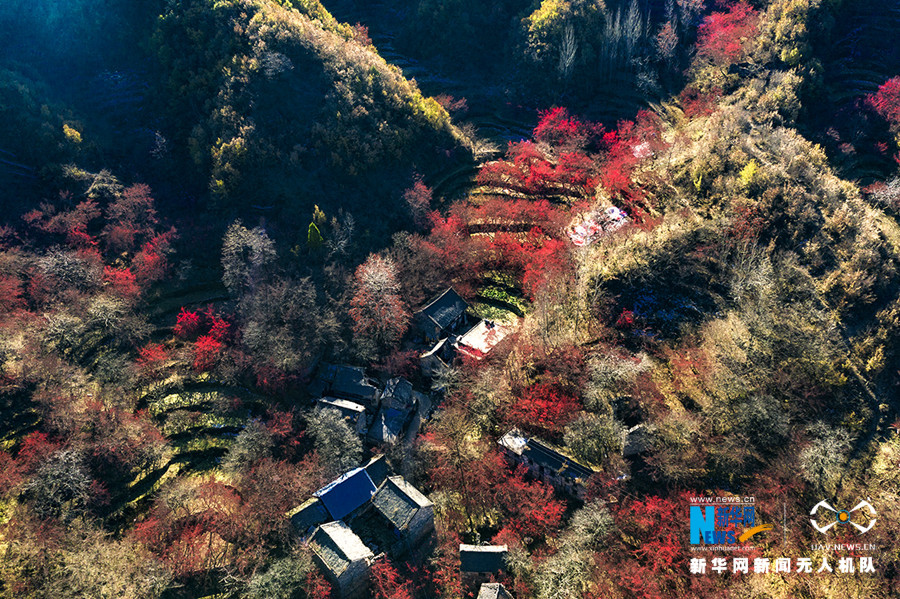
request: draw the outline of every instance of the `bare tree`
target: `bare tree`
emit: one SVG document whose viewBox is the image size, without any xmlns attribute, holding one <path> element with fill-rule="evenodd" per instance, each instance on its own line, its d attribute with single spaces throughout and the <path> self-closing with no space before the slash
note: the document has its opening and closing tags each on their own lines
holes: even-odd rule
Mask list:
<svg viewBox="0 0 900 599">
<path fill-rule="evenodd" d="M 359 438 L 351 429 L 339 411 L 332 409 L 317 409 L 307 416 L 308 429 L 314 439 L 314 444 L 326 473 L 331 478 L 359 465 L 362 455 L 362 444 Z"/>
<path fill-rule="evenodd" d="M 570 77 L 574 64 L 577 52 L 578 46 L 577 42 L 575 38 L 574 29 L 571 23 L 566 25 L 560 44 L 560 57 L 558 67 L 558 72 L 561 79 L 566 80 Z"/>
<path fill-rule="evenodd" d="M 266 271 L 276 259 L 276 253 L 274 243 L 262 228 L 246 229 L 238 219 L 229 227 L 224 237 L 222 254 L 223 282 L 231 293 L 238 296 L 255 289 L 264 279 Z"/>
</svg>

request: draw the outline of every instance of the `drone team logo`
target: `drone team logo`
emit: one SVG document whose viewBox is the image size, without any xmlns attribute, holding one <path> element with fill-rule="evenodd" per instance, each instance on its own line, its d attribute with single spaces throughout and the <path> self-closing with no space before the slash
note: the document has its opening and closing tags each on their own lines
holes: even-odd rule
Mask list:
<svg viewBox="0 0 900 599">
<path fill-rule="evenodd" d="M 849 510 L 840 510 L 833 507 L 824 500 L 815 505 L 810 513 L 812 526 L 820 533 L 825 533 L 833 527 L 840 525 L 850 525 L 856 528 L 861 535 L 867 532 L 875 526 L 877 513 L 874 507 L 866 500 L 860 501 L 856 506 Z M 861 523 L 853 518 L 858 520 L 861 514 L 864 518 L 868 511 L 868 522 Z M 819 524 L 820 519 L 826 514 L 831 520 L 822 520 L 823 525 Z"/>
</svg>

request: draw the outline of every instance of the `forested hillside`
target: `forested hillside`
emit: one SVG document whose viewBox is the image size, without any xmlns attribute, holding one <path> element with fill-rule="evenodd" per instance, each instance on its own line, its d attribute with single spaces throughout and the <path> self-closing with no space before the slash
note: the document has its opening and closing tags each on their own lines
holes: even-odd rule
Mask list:
<svg viewBox="0 0 900 599">
<path fill-rule="evenodd" d="M 6 0 L 0 8 L 0 597 L 466 598 L 893 597 L 899 593 L 900 482 L 900 55 L 892 42 L 900 11 L 890 0 L 446 0 L 32 0 Z"/>
</svg>

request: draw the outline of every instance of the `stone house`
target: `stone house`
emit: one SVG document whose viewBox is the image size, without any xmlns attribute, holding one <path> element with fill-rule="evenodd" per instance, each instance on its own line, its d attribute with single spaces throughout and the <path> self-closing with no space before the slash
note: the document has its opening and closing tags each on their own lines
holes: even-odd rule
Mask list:
<svg viewBox="0 0 900 599">
<path fill-rule="evenodd" d="M 370 578 L 370 568 L 375 555 L 344 522 L 338 520 L 318 526 L 308 542 L 313 554 L 315 561 L 331 584 L 335 593 L 339 599 L 361 599 L 367 597 Z"/>
<path fill-rule="evenodd" d="M 413 412 L 396 410 L 398 409 L 384 407 L 380 408 L 368 430 L 367 439 L 371 442 L 377 445 L 397 443 L 401 438 L 406 430 L 414 414 Z"/>
<path fill-rule="evenodd" d="M 427 342 L 433 344 L 456 333 L 468 324 L 467 312 L 469 305 L 452 288 L 448 288 L 423 307 L 414 313 L 414 319 L 415 327 L 421 337 Z"/>
<path fill-rule="evenodd" d="M 558 490 L 580 499 L 584 498 L 584 485 L 589 478 L 595 474 L 594 470 L 561 453 L 547 444 L 535 438 L 528 438 L 515 428 L 504 435 L 498 442 L 507 460 L 514 464 L 520 464 L 526 467 L 530 475 L 551 485 Z"/>
<path fill-rule="evenodd" d="M 506 565 L 505 561 L 508 554 L 508 545 L 478 545 L 460 544 L 460 572 L 461 580 L 467 588 L 476 588 L 485 583 L 495 582 L 498 577 L 506 574 Z"/>
<path fill-rule="evenodd" d="M 315 377 L 308 387 L 310 393 L 314 396 L 331 396 L 359 403 L 371 411 L 377 408 L 380 396 L 380 391 L 376 382 L 367 376 L 364 368 L 352 366 L 326 364 L 322 363 L 319 367 Z"/>
<path fill-rule="evenodd" d="M 297 533 L 305 538 L 317 526 L 331 520 L 330 515 L 321 500 L 316 497 L 312 497 L 286 514 Z"/>
<path fill-rule="evenodd" d="M 381 485 L 372 500 L 373 507 L 392 525 L 395 535 L 402 545 L 394 553 L 409 553 L 430 538 L 434 531 L 434 504 L 401 476 L 390 476 Z"/>
</svg>

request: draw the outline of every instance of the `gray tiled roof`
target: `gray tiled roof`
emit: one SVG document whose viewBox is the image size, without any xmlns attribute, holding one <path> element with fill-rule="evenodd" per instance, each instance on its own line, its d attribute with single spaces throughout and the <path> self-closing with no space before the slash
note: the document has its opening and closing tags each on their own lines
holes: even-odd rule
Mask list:
<svg viewBox="0 0 900 599">
<path fill-rule="evenodd" d="M 374 506 L 384 516 L 399 530 L 405 530 L 418 510 L 433 506 L 432 502 L 400 476 L 392 476 L 387 478 L 378 490 L 372 500 Z"/>
<path fill-rule="evenodd" d="M 368 432 L 368 438 L 375 443 L 396 443 L 404 432 L 405 426 L 410 416 L 410 412 L 405 412 L 390 408 L 382 407 L 378 412 Z"/>
<path fill-rule="evenodd" d="M 375 557 L 373 553 L 345 523 L 339 520 L 320 525 L 313 534 L 309 542 L 310 547 L 332 573 L 336 576 L 340 576 L 352 562 L 362 559 Z"/>
<path fill-rule="evenodd" d="M 296 530 L 301 534 L 306 532 L 312 527 L 328 521 L 330 518 L 326 508 L 318 498 L 312 497 L 296 508 L 290 511 L 287 515 Z"/>
<path fill-rule="evenodd" d="M 468 572 L 485 573 L 489 572 L 506 571 L 505 560 L 508 553 L 508 547 L 505 545 L 485 545 L 481 546 L 461 544 L 460 549 L 461 572 Z"/>
<path fill-rule="evenodd" d="M 424 307 L 420 309 L 417 313 L 426 317 L 435 323 L 440 329 L 444 329 L 467 310 L 468 306 L 466 302 L 451 288 L 450 287 Z"/>
<path fill-rule="evenodd" d="M 384 390 L 381 397 L 382 405 L 388 407 L 403 411 L 415 409 L 416 400 L 412 385 L 409 381 L 403 378 L 397 377 L 389 380 L 385 386 Z"/>
</svg>

